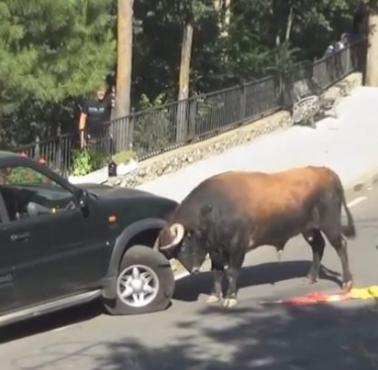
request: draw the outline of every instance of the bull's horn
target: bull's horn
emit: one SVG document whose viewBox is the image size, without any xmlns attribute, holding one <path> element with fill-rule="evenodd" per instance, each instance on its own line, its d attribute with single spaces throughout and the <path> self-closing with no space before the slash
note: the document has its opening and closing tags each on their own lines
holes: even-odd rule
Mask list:
<svg viewBox="0 0 378 370">
<path fill-rule="evenodd" d="M 166 250 L 174 247 L 178 245 L 182 240 L 184 236 L 185 230 L 183 225 L 178 223 L 174 223 L 176 224 L 171 225 L 170 230 L 169 228 L 171 234 L 175 236 L 172 242 L 166 245 L 160 247 L 161 250 Z"/>
</svg>

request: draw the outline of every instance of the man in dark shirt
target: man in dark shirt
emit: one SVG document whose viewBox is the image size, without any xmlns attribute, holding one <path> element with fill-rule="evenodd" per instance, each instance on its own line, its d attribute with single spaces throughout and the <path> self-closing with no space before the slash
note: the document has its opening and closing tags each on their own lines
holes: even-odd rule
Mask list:
<svg viewBox="0 0 378 370">
<path fill-rule="evenodd" d="M 83 108 L 81 112 L 79 124 L 80 136 L 80 142 L 82 148 L 90 142 L 97 142 L 99 138 L 104 137 L 105 132 L 104 131 L 105 124 L 109 122 L 110 118 L 111 110 L 111 104 L 107 98 L 106 100 L 106 91 L 104 87 L 97 90 L 97 95 L 96 99 L 88 99 L 84 104 Z"/>
</svg>

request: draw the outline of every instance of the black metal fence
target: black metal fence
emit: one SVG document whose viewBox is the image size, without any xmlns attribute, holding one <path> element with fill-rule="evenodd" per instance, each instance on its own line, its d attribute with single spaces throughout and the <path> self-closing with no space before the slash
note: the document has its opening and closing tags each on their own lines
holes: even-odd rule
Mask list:
<svg viewBox="0 0 378 370">
<path fill-rule="evenodd" d="M 128 150 L 135 152 L 137 157 L 141 160 L 192 142 L 206 138 L 245 123 L 249 123 L 284 108 L 289 110 L 299 95 L 314 93 L 319 94 L 349 74 L 361 69 L 364 52 L 362 42 L 357 42 L 328 56 L 312 62 L 301 63 L 273 73 L 267 77 L 219 91 L 195 96 L 189 99 L 164 105 L 158 108 L 133 113 L 129 116 L 114 120 L 105 125 L 103 132 L 90 145 L 109 159 L 112 154 Z M 28 156 L 45 159 L 51 167 L 62 173 L 67 174 L 72 170 L 74 152 L 80 150 L 79 133 L 59 134 L 54 138 L 38 140 L 34 143 L 18 148 L 18 152 L 25 152 Z"/>
</svg>

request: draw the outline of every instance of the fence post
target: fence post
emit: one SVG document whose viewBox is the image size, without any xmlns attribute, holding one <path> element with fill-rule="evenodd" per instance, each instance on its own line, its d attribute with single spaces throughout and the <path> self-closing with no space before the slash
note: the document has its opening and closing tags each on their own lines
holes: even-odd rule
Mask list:
<svg viewBox="0 0 378 370">
<path fill-rule="evenodd" d="M 188 140 L 192 140 L 194 138 L 196 131 L 196 126 L 197 106 L 197 96 L 196 96 L 190 101 L 189 108 L 189 125 L 188 136 Z"/>
<path fill-rule="evenodd" d="M 347 61 L 346 62 L 346 74 L 348 74 L 352 72 L 351 63 L 351 49 L 350 45 L 348 45 L 345 52 Z"/>
<path fill-rule="evenodd" d="M 277 74 L 277 80 L 279 88 L 279 94 L 278 101 L 281 108 L 286 110 L 291 108 L 292 101 L 290 91 L 290 83 L 287 76 L 290 73 L 286 73 L 283 71 L 278 71 Z"/>
<path fill-rule="evenodd" d="M 58 146 L 55 161 L 56 162 L 55 164 L 57 168 L 61 172 L 63 172 L 62 149 L 62 133 L 61 126 L 59 123 L 57 130 L 58 142 Z"/>
<path fill-rule="evenodd" d="M 35 141 L 34 158 L 37 159 L 39 158 L 40 154 L 40 139 L 38 134 L 37 133 Z"/>
<path fill-rule="evenodd" d="M 116 124 L 117 126 L 117 120 L 116 118 L 112 118 L 109 123 L 109 132 L 111 139 L 111 147 L 112 153 L 115 153 L 120 145 L 119 142 L 121 139 L 121 135 L 117 135 L 117 129 Z"/>
<path fill-rule="evenodd" d="M 114 151 L 114 136 L 112 130 L 112 122 L 110 121 L 107 128 L 105 138 L 104 138 L 105 143 L 103 146 L 106 152 L 106 155 L 109 159 L 111 162 Z"/>
<path fill-rule="evenodd" d="M 246 118 L 246 84 L 243 82 L 241 86 L 240 106 L 240 115 L 239 119 L 242 120 Z"/>
<path fill-rule="evenodd" d="M 128 133 L 127 138 L 127 150 L 132 150 L 133 146 L 134 129 L 135 121 L 135 108 L 133 107 L 132 106 L 131 113 L 129 116 L 128 123 L 128 127 L 129 125 L 127 132 Z"/>
<path fill-rule="evenodd" d="M 188 134 L 187 119 L 187 109 L 188 99 L 183 99 L 185 100 L 179 100 L 177 103 L 177 107 L 176 128 L 176 143 L 179 144 L 186 142 Z"/>
</svg>

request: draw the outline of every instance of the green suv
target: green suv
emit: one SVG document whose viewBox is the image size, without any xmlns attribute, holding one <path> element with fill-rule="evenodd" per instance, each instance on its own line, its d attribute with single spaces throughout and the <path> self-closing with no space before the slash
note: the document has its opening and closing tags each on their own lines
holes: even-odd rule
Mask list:
<svg viewBox="0 0 378 370">
<path fill-rule="evenodd" d="M 44 165 L 14 153 L 0 151 L 0 326 L 89 301 L 100 297 L 110 314 L 133 314 L 163 310 L 169 305 L 174 289 L 174 276 L 169 262 L 154 246 L 160 229 L 165 225 L 167 218 L 177 205 L 174 201 L 138 190 L 98 185 L 74 186 Z"/>
</svg>

